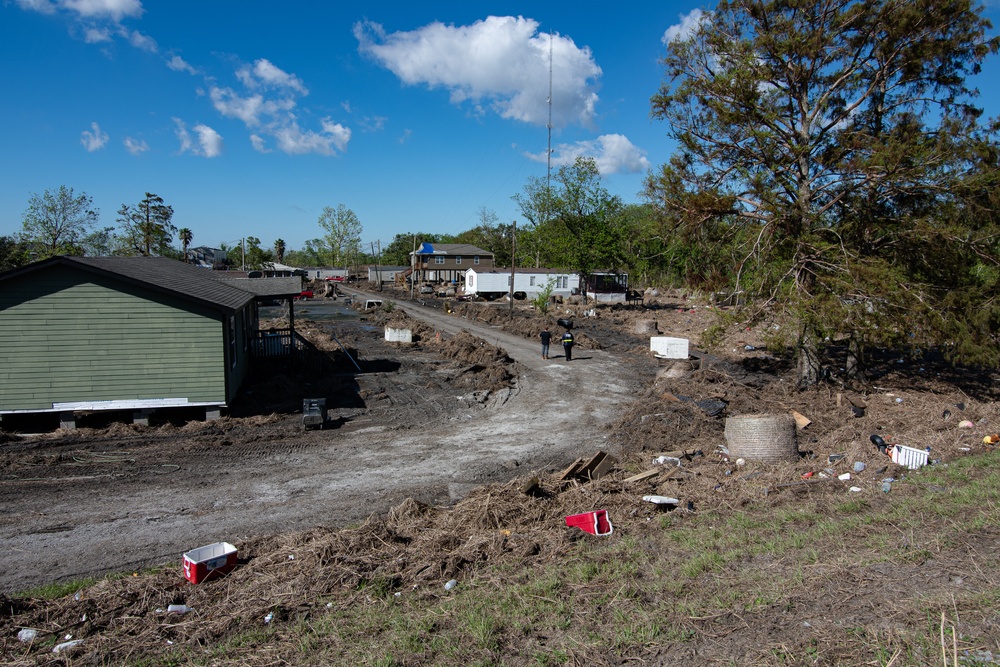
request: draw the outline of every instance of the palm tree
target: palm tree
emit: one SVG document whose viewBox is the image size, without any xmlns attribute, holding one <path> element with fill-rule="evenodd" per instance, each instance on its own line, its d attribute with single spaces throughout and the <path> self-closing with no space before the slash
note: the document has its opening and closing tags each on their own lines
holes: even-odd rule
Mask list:
<svg viewBox="0 0 1000 667">
<path fill-rule="evenodd" d="M 193 237 L 192 231 L 188 228 L 185 227 L 178 230 L 178 236 L 182 244 L 183 261 L 188 262 L 188 249 Z"/>
<path fill-rule="evenodd" d="M 276 262 L 283 263 L 286 246 L 285 241 L 280 238 L 276 240 L 274 245 Z"/>
</svg>

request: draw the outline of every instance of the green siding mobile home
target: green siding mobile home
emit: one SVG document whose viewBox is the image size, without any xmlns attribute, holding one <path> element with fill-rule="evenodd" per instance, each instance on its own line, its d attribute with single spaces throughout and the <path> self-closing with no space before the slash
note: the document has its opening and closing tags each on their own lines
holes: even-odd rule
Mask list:
<svg viewBox="0 0 1000 667">
<path fill-rule="evenodd" d="M 249 340 L 256 328 L 255 295 L 214 279 L 209 271 L 164 258 L 82 258 L 58 257 L 0 274 L 0 413 L 145 409 L 185 406 L 227 406 L 234 398 L 249 369 Z"/>
</svg>

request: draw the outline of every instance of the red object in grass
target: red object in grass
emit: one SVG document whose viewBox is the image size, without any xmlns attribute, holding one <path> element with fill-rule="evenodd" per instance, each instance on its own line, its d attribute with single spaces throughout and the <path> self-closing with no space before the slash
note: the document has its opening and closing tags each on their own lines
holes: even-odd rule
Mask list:
<svg viewBox="0 0 1000 667">
<path fill-rule="evenodd" d="M 613 528 L 605 510 L 598 510 L 594 511 L 564 517 L 566 525 L 570 527 L 577 527 L 589 533 L 600 536 L 609 535 L 613 532 Z"/>
</svg>

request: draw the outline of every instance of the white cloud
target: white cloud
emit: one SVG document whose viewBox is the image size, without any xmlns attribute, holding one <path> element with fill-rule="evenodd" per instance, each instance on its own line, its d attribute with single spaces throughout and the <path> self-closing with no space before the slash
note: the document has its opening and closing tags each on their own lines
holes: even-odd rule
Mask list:
<svg viewBox="0 0 1000 667">
<path fill-rule="evenodd" d="M 243 66 L 235 73 L 239 79 L 247 88 L 252 89 L 263 87 L 278 89 L 287 89 L 306 96 L 309 92 L 297 77 L 282 70 L 274 65 L 268 59 L 259 59 L 251 66 Z"/>
<path fill-rule="evenodd" d="M 81 134 L 81 143 L 89 153 L 99 150 L 104 147 L 109 139 L 108 134 L 102 131 L 97 122 L 92 122 L 91 127 L 91 131 L 83 131 Z"/>
<path fill-rule="evenodd" d="M 267 153 L 272 152 L 267 147 L 265 139 L 260 136 L 256 134 L 251 134 L 250 139 L 252 146 L 255 150 L 261 153 Z"/>
<path fill-rule="evenodd" d="M 272 139 L 279 150 L 289 154 L 315 153 L 329 155 L 345 151 L 351 137 L 351 130 L 329 118 L 320 119 L 321 131 L 303 129 L 296 112 L 297 97 L 307 95 L 309 91 L 299 78 L 274 66 L 268 59 L 259 59 L 251 66 L 243 66 L 236 71 L 236 76 L 248 90 L 244 95 L 230 87 L 210 86 L 209 96 L 215 109 L 223 116 L 240 120 L 253 131 L 249 140 L 256 151 L 264 153 L 269 152 L 268 140 Z"/>
<path fill-rule="evenodd" d="M 55 2 L 52 0 L 16 0 L 16 4 L 24 10 L 33 11 L 46 14 L 52 14 L 56 12 L 57 8 Z"/>
<path fill-rule="evenodd" d="M 695 32 L 702 22 L 710 18 L 711 13 L 697 8 L 685 15 L 680 15 L 680 23 L 668 27 L 660 41 L 666 45 L 675 40 L 686 40 Z"/>
<path fill-rule="evenodd" d="M 211 158 L 221 154 L 223 146 L 223 139 L 215 130 L 203 124 L 198 124 L 193 128 L 197 135 L 197 144 L 193 141 L 183 121 L 177 118 L 173 118 L 176 126 L 175 133 L 180 143 L 179 153 L 190 152 L 195 155 Z"/>
<path fill-rule="evenodd" d="M 127 136 L 123 142 L 126 149 L 132 155 L 137 156 L 149 150 L 148 144 L 143 140 L 135 139 Z"/>
<path fill-rule="evenodd" d="M 173 55 L 166 63 L 168 68 L 174 71 L 183 72 L 194 75 L 198 73 L 196 69 L 179 56 Z"/>
<path fill-rule="evenodd" d="M 56 0 L 57 4 L 63 8 L 77 13 L 82 17 L 89 18 L 110 19 L 116 22 L 127 16 L 132 17 L 140 17 L 144 11 L 140 0 Z"/>
<path fill-rule="evenodd" d="M 125 17 L 139 18 L 144 12 L 141 0 L 16 0 L 18 6 L 26 10 L 49 14 L 53 14 L 60 10 L 71 13 L 75 13 L 79 18 L 92 19 L 104 19 L 119 22 Z"/>
<path fill-rule="evenodd" d="M 295 121 L 274 129 L 273 135 L 282 151 L 289 154 L 296 154 L 317 153 L 323 155 L 333 155 L 338 150 L 344 152 L 351 137 L 351 130 L 327 118 L 321 122 L 323 128 L 321 132 L 303 131 Z"/>
<path fill-rule="evenodd" d="M 84 30 L 84 41 L 91 44 L 109 42 L 112 38 L 109 30 L 105 28 L 89 27 Z"/>
<path fill-rule="evenodd" d="M 387 118 L 380 116 L 367 116 L 360 121 L 360 125 L 362 129 L 368 132 L 372 132 L 381 131 L 384 127 Z"/>
<path fill-rule="evenodd" d="M 216 110 L 225 117 L 236 118 L 244 122 L 248 127 L 252 128 L 264 125 L 269 119 L 289 114 L 296 106 L 295 100 L 291 98 L 272 100 L 265 99 L 262 94 L 255 94 L 248 97 L 242 97 L 235 91 L 229 88 L 212 87 L 208 93 Z"/>
<path fill-rule="evenodd" d="M 560 144 L 553 149 L 552 166 L 571 166 L 579 156 L 593 158 L 601 174 L 606 175 L 621 173 L 639 173 L 649 169 L 652 165 L 643 151 L 630 142 L 628 138 L 620 134 L 607 134 L 590 141 L 582 141 L 571 144 Z M 534 154 L 526 154 L 530 159 L 544 163 L 548 162 L 545 152 Z"/>
<path fill-rule="evenodd" d="M 447 89 L 454 104 L 469 103 L 475 113 L 480 113 L 484 104 L 503 117 L 539 125 L 548 123 L 550 35 L 538 33 L 538 22 L 524 17 L 489 17 L 472 25 L 455 27 L 436 22 L 413 31 L 387 34 L 381 25 L 370 22 L 355 23 L 354 33 L 359 42 L 359 50 L 396 74 L 405 84 Z M 574 123 L 589 127 L 593 124 L 598 97 L 595 91 L 601 72 L 588 48 L 577 47 L 571 39 L 552 35 L 552 114 L 554 126 L 564 126 Z"/>
<path fill-rule="evenodd" d="M 220 156 L 223 148 L 223 139 L 221 135 L 209 126 L 202 124 L 193 127 L 198 136 L 198 142 L 201 149 L 196 153 L 209 158 Z"/>
<path fill-rule="evenodd" d="M 130 45 L 141 50 L 153 53 L 158 52 L 158 47 L 154 39 L 137 31 L 131 31 L 121 28 L 119 34 L 128 41 Z"/>
</svg>

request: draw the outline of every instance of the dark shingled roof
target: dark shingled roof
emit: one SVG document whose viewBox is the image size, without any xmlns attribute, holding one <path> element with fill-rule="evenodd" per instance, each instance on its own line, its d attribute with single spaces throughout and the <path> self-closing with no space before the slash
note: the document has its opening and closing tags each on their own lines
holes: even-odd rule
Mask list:
<svg viewBox="0 0 1000 667">
<path fill-rule="evenodd" d="M 160 257 L 82 257 L 58 256 L 22 267 L 0 275 L 0 281 L 19 275 L 44 269 L 54 265 L 64 265 L 116 278 L 124 282 L 171 294 L 233 314 L 254 299 L 254 294 L 213 278 L 209 270 L 197 267 L 172 259 Z"/>
</svg>

